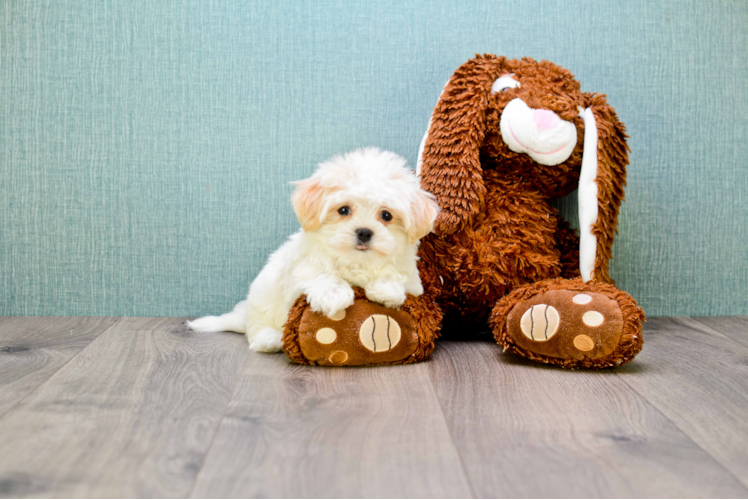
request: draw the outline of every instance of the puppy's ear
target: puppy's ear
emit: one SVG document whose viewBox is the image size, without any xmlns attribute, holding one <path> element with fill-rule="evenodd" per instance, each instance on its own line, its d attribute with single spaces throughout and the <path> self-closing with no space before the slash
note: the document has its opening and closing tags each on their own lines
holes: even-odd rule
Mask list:
<svg viewBox="0 0 748 500">
<path fill-rule="evenodd" d="M 435 195 L 441 210 L 435 225 L 435 233 L 440 234 L 450 234 L 462 229 L 483 206 L 486 189 L 483 182 L 479 151 L 485 137 L 485 117 L 493 83 L 502 73 L 506 58 L 490 55 L 475 57 L 458 68 L 445 87 L 432 115 L 428 134 L 424 144 L 420 175 L 422 188 Z"/>
<path fill-rule="evenodd" d="M 417 195 L 411 204 L 411 208 L 410 223 L 408 229 L 408 236 L 411 244 L 414 244 L 422 238 L 431 232 L 435 221 L 439 212 L 439 207 L 431 194 L 423 190 L 419 189 Z"/>
<path fill-rule="evenodd" d="M 304 231 L 314 231 L 320 227 L 322 220 L 322 210 L 326 193 L 326 189 L 322 186 L 319 178 L 313 176 L 311 178 L 293 182 L 292 183 L 296 188 L 292 196 L 292 202 L 295 213 Z"/>
<path fill-rule="evenodd" d="M 612 248 L 614 236 L 617 231 L 617 219 L 620 205 L 624 198 L 624 187 L 626 183 L 626 169 L 629 149 L 626 143 L 627 136 L 624 125 L 619 120 L 614 110 L 608 103 L 604 94 L 584 93 L 585 108 L 591 112 L 594 119 L 585 118 L 585 147 L 579 193 L 580 203 L 580 268 L 583 278 L 612 283 L 609 273 L 609 261 L 612 257 Z M 588 207 L 592 207 L 593 215 L 585 217 L 584 213 L 590 209 L 583 206 L 584 190 L 583 182 L 585 162 L 596 153 L 597 166 L 594 178 L 594 186 L 587 202 Z M 596 144 L 588 144 L 587 136 L 597 135 Z M 591 233 L 592 237 L 587 238 L 589 248 L 585 248 L 585 233 Z M 588 229 L 581 227 L 584 218 L 588 219 Z M 598 209 L 594 220 L 594 208 Z"/>
</svg>

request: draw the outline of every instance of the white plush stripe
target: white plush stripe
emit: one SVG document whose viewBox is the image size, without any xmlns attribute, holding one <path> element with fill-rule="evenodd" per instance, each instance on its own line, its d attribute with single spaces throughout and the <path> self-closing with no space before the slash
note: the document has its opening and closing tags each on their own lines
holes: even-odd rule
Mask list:
<svg viewBox="0 0 748 500">
<path fill-rule="evenodd" d="M 419 147 L 417 162 L 416 167 L 416 175 L 420 177 L 423 160 L 423 155 L 425 147 L 426 142 L 428 137 L 428 133 L 431 126 L 432 119 L 430 117 L 427 128 Z"/>
<path fill-rule="evenodd" d="M 580 231 L 580 248 L 579 255 L 581 276 L 585 282 L 591 280 L 594 269 L 597 246 L 596 236 L 592 232 L 592 228 L 598 217 L 598 188 L 595 181 L 598 167 L 597 150 L 598 135 L 594 116 L 590 108 L 584 109 L 580 108 L 580 115 L 583 119 L 585 124 L 584 150 L 578 190 L 578 208 Z"/>
</svg>

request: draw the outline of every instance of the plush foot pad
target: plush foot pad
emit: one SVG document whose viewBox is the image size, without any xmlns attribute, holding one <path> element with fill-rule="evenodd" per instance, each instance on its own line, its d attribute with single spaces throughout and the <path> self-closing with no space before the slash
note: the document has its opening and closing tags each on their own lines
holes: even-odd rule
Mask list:
<svg viewBox="0 0 748 500">
<path fill-rule="evenodd" d="M 513 292 L 498 303 L 492 315 L 492 324 L 497 341 L 506 349 L 536 361 L 560 365 L 569 368 L 599 368 L 617 366 L 630 360 L 638 353 L 642 346 L 640 321 L 644 319 L 643 313 L 630 296 L 611 285 L 598 283 L 586 284 L 574 281 L 559 280 L 555 282 L 541 283 Z"/>
<path fill-rule="evenodd" d="M 354 304 L 334 318 L 329 318 L 322 314 L 307 309 L 302 316 L 298 336 L 299 345 L 304 357 L 310 362 L 321 365 L 361 365 L 393 363 L 404 360 L 413 354 L 419 344 L 414 321 L 405 311 L 387 308 L 364 299 L 356 299 Z"/>
<path fill-rule="evenodd" d="M 585 293 L 566 290 L 552 290 L 532 297 L 513 308 L 508 317 L 508 332 L 518 346 L 546 356 L 567 359 L 601 358 L 611 354 L 619 342 L 623 331 L 623 316 L 617 302 L 601 294 L 590 292 Z"/>
</svg>

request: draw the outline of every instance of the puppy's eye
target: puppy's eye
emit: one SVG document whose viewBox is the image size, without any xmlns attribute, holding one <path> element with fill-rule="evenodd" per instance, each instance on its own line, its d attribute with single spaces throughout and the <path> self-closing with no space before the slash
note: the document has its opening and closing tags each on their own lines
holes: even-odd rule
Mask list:
<svg viewBox="0 0 748 500">
<path fill-rule="evenodd" d="M 381 217 L 383 221 L 387 222 L 391 221 L 393 217 L 391 213 L 385 210 L 384 209 L 381 213 Z"/>
<path fill-rule="evenodd" d="M 344 206 L 338 209 L 338 213 L 343 216 L 345 216 L 350 215 L 351 211 L 350 207 L 346 206 Z"/>
</svg>

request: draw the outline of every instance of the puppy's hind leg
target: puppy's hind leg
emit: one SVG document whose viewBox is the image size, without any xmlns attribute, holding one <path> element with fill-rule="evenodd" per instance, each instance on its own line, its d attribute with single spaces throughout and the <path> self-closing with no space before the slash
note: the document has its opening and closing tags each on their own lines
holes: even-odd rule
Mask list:
<svg viewBox="0 0 748 500">
<path fill-rule="evenodd" d="M 238 303 L 231 312 L 218 316 L 207 316 L 199 318 L 193 321 L 188 321 L 187 324 L 192 330 L 202 332 L 212 332 L 231 331 L 241 333 L 246 333 L 247 300 Z"/>
<path fill-rule="evenodd" d="M 282 343 L 283 332 L 271 327 L 266 327 L 261 329 L 249 339 L 249 346 L 251 350 L 258 352 L 273 353 L 280 352 L 282 349 L 283 341 Z"/>
<path fill-rule="evenodd" d="M 246 332 L 250 350 L 266 353 L 276 353 L 282 350 L 283 327 L 289 314 L 289 308 L 279 301 L 267 301 L 267 296 L 262 297 L 263 301 L 258 301 L 250 291 L 249 304 L 246 317 Z"/>
</svg>

